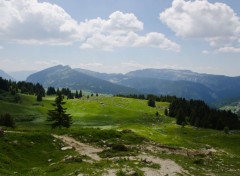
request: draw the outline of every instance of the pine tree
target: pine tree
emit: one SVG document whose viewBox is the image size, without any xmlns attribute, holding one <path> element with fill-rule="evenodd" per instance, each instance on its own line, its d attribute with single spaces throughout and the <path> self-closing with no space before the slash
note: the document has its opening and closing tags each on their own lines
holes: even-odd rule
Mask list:
<svg viewBox="0 0 240 176">
<path fill-rule="evenodd" d="M 58 128 L 64 127 L 69 128 L 71 126 L 72 122 L 71 115 L 66 113 L 66 108 L 61 107 L 66 103 L 64 102 L 63 101 L 63 95 L 60 93 L 56 96 L 55 103 L 51 104 L 56 108 L 53 110 L 49 110 L 48 113 L 49 117 L 48 115 L 47 121 L 52 122 L 51 125 L 52 128 L 60 127 Z"/>
<path fill-rule="evenodd" d="M 179 109 L 177 112 L 176 118 L 177 118 L 176 124 L 177 123 L 179 125 L 187 124 L 186 123 L 185 117 L 183 109 Z"/>
<path fill-rule="evenodd" d="M 77 90 L 76 89 L 75 98 L 79 98 L 79 94 Z"/>
<path fill-rule="evenodd" d="M 165 116 L 168 116 L 168 109 L 165 109 L 164 112 Z"/>
<path fill-rule="evenodd" d="M 82 90 L 80 90 L 79 94 L 79 98 L 82 98 L 83 97 Z"/>
<path fill-rule="evenodd" d="M 150 98 L 148 101 L 148 106 L 152 107 L 156 107 L 155 100 L 154 98 Z"/>
<path fill-rule="evenodd" d="M 37 96 L 37 101 L 40 101 L 38 102 L 42 101 L 42 96 L 43 95 L 39 94 Z"/>
</svg>

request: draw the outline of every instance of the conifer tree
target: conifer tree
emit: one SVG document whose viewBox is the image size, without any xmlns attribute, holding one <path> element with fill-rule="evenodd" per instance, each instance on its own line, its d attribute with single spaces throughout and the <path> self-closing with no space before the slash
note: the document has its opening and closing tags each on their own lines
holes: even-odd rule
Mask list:
<svg viewBox="0 0 240 176">
<path fill-rule="evenodd" d="M 183 109 L 179 109 L 176 116 L 177 120 L 176 122 L 178 125 L 182 125 L 186 123 L 185 117 Z"/>
<path fill-rule="evenodd" d="M 154 98 L 150 98 L 148 101 L 148 106 L 152 107 L 156 107 L 155 100 Z"/>
<path fill-rule="evenodd" d="M 164 112 L 165 116 L 168 116 L 168 109 L 165 109 Z"/>
<path fill-rule="evenodd" d="M 77 90 L 76 89 L 75 98 L 79 98 L 79 94 Z"/>
<path fill-rule="evenodd" d="M 37 101 L 40 101 L 38 102 L 42 101 L 42 96 L 43 95 L 39 94 L 37 96 Z"/>
<path fill-rule="evenodd" d="M 66 108 L 63 108 L 63 104 L 64 106 L 65 102 L 63 102 L 63 95 L 60 93 L 56 96 L 55 103 L 51 104 L 56 108 L 53 110 L 49 110 L 48 112 L 48 116 L 47 121 L 50 122 L 51 122 L 51 127 L 53 128 L 60 127 L 58 128 L 64 127 L 69 128 L 71 126 L 72 122 L 71 115 L 66 113 Z"/>
<path fill-rule="evenodd" d="M 80 90 L 79 94 L 79 98 L 82 98 L 83 97 L 82 90 Z"/>
</svg>

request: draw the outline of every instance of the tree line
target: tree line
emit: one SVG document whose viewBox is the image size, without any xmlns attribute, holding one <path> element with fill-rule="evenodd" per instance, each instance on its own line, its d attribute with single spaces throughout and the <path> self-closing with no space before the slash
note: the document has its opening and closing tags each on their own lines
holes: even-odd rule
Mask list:
<svg viewBox="0 0 240 176">
<path fill-rule="evenodd" d="M 45 95 L 45 94 L 50 95 L 56 95 L 60 93 L 67 97 L 69 99 L 78 98 L 82 98 L 83 96 L 82 90 L 76 90 L 75 94 L 74 92 L 73 94 L 69 88 L 65 88 L 59 89 L 60 88 L 55 89 L 54 87 L 48 87 L 46 93 L 44 87 L 40 84 L 38 83 L 34 84 L 29 82 L 21 81 L 17 82 L 9 80 L 3 79 L 1 76 L 0 78 L 0 89 L 9 92 L 11 92 L 12 95 L 16 95 L 18 93 L 33 95 L 36 95 L 37 99 L 37 101 L 42 101 L 42 97 L 46 96 Z"/>
<path fill-rule="evenodd" d="M 176 118 L 176 123 L 180 125 L 189 125 L 197 127 L 205 128 L 209 128 L 213 129 L 222 130 L 225 128 L 229 128 L 230 130 L 235 129 L 240 129 L 240 117 L 236 114 L 230 111 L 214 109 L 209 107 L 204 101 L 200 100 L 187 100 L 183 98 L 179 98 L 175 96 L 168 96 L 170 95 L 162 96 L 164 95 L 159 96 L 148 94 L 150 95 L 143 95 L 132 94 L 128 95 L 117 95 L 115 96 L 123 97 L 148 100 L 148 105 L 155 108 L 155 101 L 160 102 L 169 102 L 169 108 L 165 110 L 165 115 Z"/>
<path fill-rule="evenodd" d="M 158 96 L 151 94 L 146 94 L 148 95 L 142 94 L 132 94 L 126 95 L 122 94 L 118 94 L 114 96 L 121 97 L 129 98 L 140 99 L 147 100 L 151 99 L 158 102 L 170 102 L 170 103 L 176 99 L 178 98 L 175 96 L 165 95 L 167 96 L 162 95 Z"/>
<path fill-rule="evenodd" d="M 29 82 L 21 81 L 18 82 L 4 79 L 1 76 L 0 79 L 0 89 L 9 92 L 11 92 L 12 95 L 16 95 L 18 93 L 34 95 L 43 97 L 44 95 L 45 97 L 45 91 L 44 87 L 40 84 L 39 83 L 35 84 Z"/>
<path fill-rule="evenodd" d="M 187 100 L 183 98 L 178 98 L 171 103 L 170 102 L 168 115 L 171 117 L 175 117 L 176 119 L 176 123 L 180 125 L 188 124 L 192 126 L 204 128 L 209 128 L 213 129 L 222 130 L 226 127 L 230 129 L 231 130 L 236 129 L 240 129 L 240 120 L 237 114 L 232 113 L 229 109 L 229 111 L 223 110 L 219 110 L 211 108 L 203 101 L 199 100 Z"/>
<path fill-rule="evenodd" d="M 80 90 L 78 91 L 77 89 L 75 93 L 71 93 L 73 92 L 68 88 L 64 88 L 60 89 L 59 88 L 55 89 L 55 88 L 50 86 L 50 87 L 47 88 L 47 95 L 58 95 L 60 93 L 65 96 L 67 97 L 67 99 L 82 98 L 83 96 L 82 90 Z"/>
</svg>

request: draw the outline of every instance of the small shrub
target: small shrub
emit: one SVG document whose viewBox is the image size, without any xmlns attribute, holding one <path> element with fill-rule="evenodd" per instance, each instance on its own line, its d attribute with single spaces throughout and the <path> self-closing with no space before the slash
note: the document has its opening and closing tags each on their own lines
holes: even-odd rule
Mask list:
<svg viewBox="0 0 240 176">
<path fill-rule="evenodd" d="M 3 137 L 4 135 L 4 131 L 1 127 L 0 129 L 0 137 Z"/>
<path fill-rule="evenodd" d="M 117 176 L 126 176 L 128 174 L 126 174 L 121 170 L 117 172 L 116 175 Z"/>
<path fill-rule="evenodd" d="M 223 129 L 225 134 L 229 134 L 229 127 L 227 126 L 225 126 L 224 129 Z"/>
<path fill-rule="evenodd" d="M 204 165 L 205 161 L 203 158 L 198 158 L 194 160 L 193 163 L 199 165 Z"/>
<path fill-rule="evenodd" d="M 128 149 L 125 145 L 121 144 L 113 144 L 112 149 L 116 151 L 128 151 Z"/>
<path fill-rule="evenodd" d="M 15 94 L 14 97 L 14 101 L 15 103 L 19 103 L 21 101 L 21 97 L 17 94 Z"/>
<path fill-rule="evenodd" d="M 125 134 L 132 133 L 134 132 L 130 129 L 125 129 L 121 131 L 121 132 Z"/>
<path fill-rule="evenodd" d="M 14 128 L 15 126 L 15 122 L 13 118 L 10 114 L 7 113 L 0 116 L 0 125 L 8 127 L 10 127 Z"/>
</svg>

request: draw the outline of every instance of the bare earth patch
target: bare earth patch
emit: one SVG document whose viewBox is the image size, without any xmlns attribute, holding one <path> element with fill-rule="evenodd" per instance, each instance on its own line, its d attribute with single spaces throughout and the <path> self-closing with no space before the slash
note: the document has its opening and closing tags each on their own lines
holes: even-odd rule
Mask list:
<svg viewBox="0 0 240 176">
<path fill-rule="evenodd" d="M 146 155 L 141 155 L 137 156 L 138 159 L 145 160 L 148 162 L 157 163 L 155 164 L 160 164 L 161 168 L 159 169 L 148 168 L 148 167 L 141 169 L 145 174 L 147 176 L 166 176 L 164 175 L 172 176 L 176 175 L 178 173 L 183 173 L 188 174 L 188 172 L 186 171 L 180 166 L 173 161 L 169 159 L 162 159 L 157 157 Z"/>
</svg>

